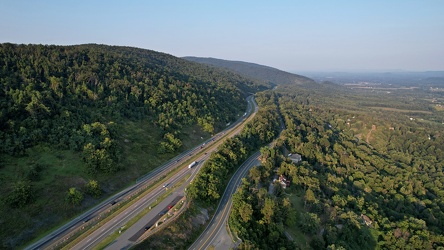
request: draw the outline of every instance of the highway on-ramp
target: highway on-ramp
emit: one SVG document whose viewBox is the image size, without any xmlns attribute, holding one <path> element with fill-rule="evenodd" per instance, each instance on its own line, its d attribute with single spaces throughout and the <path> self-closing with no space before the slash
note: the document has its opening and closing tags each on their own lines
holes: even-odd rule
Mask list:
<svg viewBox="0 0 444 250">
<path fill-rule="evenodd" d="M 230 181 L 223 195 L 216 211 L 212 219 L 205 230 L 197 240 L 191 245 L 189 249 L 193 250 L 202 249 L 207 249 L 211 246 L 214 246 L 215 242 L 214 241 L 218 238 L 218 234 L 223 230 L 226 230 L 226 223 L 230 214 L 232 202 L 231 198 L 241 183 L 242 178 L 246 176 L 246 175 L 251 167 L 260 165 L 258 158 L 260 156 L 260 152 L 257 152 L 241 165 L 237 171 L 233 176 Z"/>
</svg>

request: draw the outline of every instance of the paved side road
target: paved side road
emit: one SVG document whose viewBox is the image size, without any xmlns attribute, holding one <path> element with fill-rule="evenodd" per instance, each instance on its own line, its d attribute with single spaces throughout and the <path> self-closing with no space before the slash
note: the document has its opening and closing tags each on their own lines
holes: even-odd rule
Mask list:
<svg viewBox="0 0 444 250">
<path fill-rule="evenodd" d="M 226 249 L 232 249 L 235 245 L 231 238 L 226 231 L 227 224 L 232 204 L 231 196 L 236 192 L 237 188 L 241 183 L 242 178 L 248 173 L 249 169 L 255 166 L 260 165 L 260 161 L 258 159 L 260 152 L 258 151 L 251 156 L 248 160 L 241 165 L 230 181 L 222 197 L 218 207 L 213 217 L 204 231 L 196 241 L 188 248 L 193 250 L 198 249 L 206 249 L 213 247 L 219 250 Z"/>
</svg>

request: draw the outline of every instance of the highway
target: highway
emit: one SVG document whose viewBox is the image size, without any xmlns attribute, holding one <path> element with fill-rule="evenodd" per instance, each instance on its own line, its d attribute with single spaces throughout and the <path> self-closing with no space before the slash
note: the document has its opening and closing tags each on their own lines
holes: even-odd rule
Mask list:
<svg viewBox="0 0 444 250">
<path fill-rule="evenodd" d="M 163 200 L 141 219 L 131 227 L 125 230 L 107 249 L 125 249 L 134 244 L 137 239 L 131 240 L 139 231 L 144 229 L 151 220 L 159 216 L 158 215 L 164 212 L 168 205 L 178 196 L 184 196 L 184 188 L 188 185 L 190 180 L 195 176 L 201 164 L 191 169 L 185 168 L 180 171 L 174 176 L 168 180 L 168 186 L 164 188 L 162 184 L 143 198 L 136 202 L 115 218 L 102 226 L 72 248 L 75 250 L 90 249 L 94 246 L 99 243 L 111 234 L 123 228 L 129 220 L 156 201 L 159 197 L 166 192 L 169 187 L 173 188 L 176 183 L 190 173 L 192 175 L 180 187 L 176 188 L 174 192 Z M 202 157 L 199 161 L 204 161 Z"/>
<path fill-rule="evenodd" d="M 83 227 L 95 220 L 99 220 L 104 213 L 125 200 L 130 198 L 142 190 L 147 186 L 151 185 L 164 176 L 193 158 L 197 154 L 205 156 L 199 161 L 204 161 L 212 151 L 216 150 L 217 146 L 221 144 L 226 136 L 232 136 L 241 131 L 242 126 L 238 126 L 248 117 L 251 118 L 250 114 L 257 112 L 257 106 L 252 96 L 247 97 L 248 105 L 246 114 L 221 132 L 201 144 L 190 150 L 184 152 L 146 175 L 139 178 L 135 184 L 127 188 L 107 199 L 103 202 L 74 219 L 36 242 L 24 249 L 53 249 L 68 240 L 77 232 L 81 231 Z M 77 244 L 78 249 L 89 249 L 100 242 L 105 237 L 119 228 L 121 224 L 126 222 L 141 211 L 157 197 L 161 195 L 164 190 L 163 188 L 155 188 L 149 195 L 138 201 L 130 207 L 107 223 L 105 223 L 106 227 L 101 227 L 94 232 L 102 232 L 102 234 L 89 237 L 80 242 L 88 241 L 88 244 L 82 245 Z M 178 180 L 190 172 L 186 166 L 181 166 L 185 168 L 179 171 L 174 175 L 172 180 L 164 181 L 174 183 L 174 180 Z M 183 194 L 183 189 L 176 191 Z M 207 152 L 206 156 L 203 152 Z"/>
</svg>

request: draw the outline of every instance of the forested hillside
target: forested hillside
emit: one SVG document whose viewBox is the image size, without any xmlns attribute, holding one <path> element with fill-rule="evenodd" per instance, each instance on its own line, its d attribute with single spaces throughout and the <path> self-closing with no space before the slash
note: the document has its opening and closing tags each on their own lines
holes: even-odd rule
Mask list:
<svg viewBox="0 0 444 250">
<path fill-rule="evenodd" d="M 233 61 L 211 58 L 189 57 L 184 57 L 184 59 L 191 61 L 214 66 L 231 70 L 235 72 L 254 79 L 258 79 L 275 85 L 280 84 L 311 84 L 315 82 L 311 79 L 300 75 L 290 73 L 274 68 L 257 64 L 239 61 Z"/>
<path fill-rule="evenodd" d="M 78 138 L 73 138 L 80 123 L 89 123 L 106 120 L 110 118 L 129 118 L 136 119 L 148 116 L 154 116 L 157 125 L 163 129 L 176 128 L 182 124 L 187 124 L 199 121 L 208 132 L 213 132 L 214 127 L 233 119 L 235 112 L 231 109 L 237 106 L 232 104 L 244 103 L 239 89 L 250 90 L 255 87 L 253 82 L 241 78 L 233 74 L 223 73 L 164 54 L 151 51 L 132 48 L 95 45 L 67 46 L 34 46 L 2 44 L 0 48 L 1 64 L 1 87 L 2 107 L 1 120 L 3 141 L 1 151 L 10 154 L 21 154 L 23 150 L 39 141 L 45 140 L 62 147 L 78 148 L 84 145 Z"/>
<path fill-rule="evenodd" d="M 444 176 L 443 171 L 444 161 L 443 112 L 433 108 L 435 103 L 443 100 L 441 93 L 412 91 L 398 92 L 389 99 L 384 95 L 356 91 L 327 83 L 318 85 L 317 89 L 308 89 L 294 86 L 278 90 L 280 109 L 286 126 L 274 149 L 262 148 L 262 166 L 252 169 L 237 194 L 233 196 L 233 206 L 230 222 L 231 228 L 245 241 L 241 247 L 274 248 L 288 244 L 283 239 L 285 235 L 292 238 L 299 249 L 442 249 L 444 245 Z M 302 155 L 302 161 L 291 159 L 289 153 Z M 377 104 L 380 109 L 370 109 Z M 279 177 L 286 179 L 280 183 Z"/>
<path fill-rule="evenodd" d="M 180 151 L 197 143 L 196 139 L 218 131 L 228 122 L 236 119 L 246 109 L 246 93 L 264 89 L 264 85 L 229 72 L 219 70 L 161 53 L 136 48 L 99 45 L 57 46 L 0 44 L 0 160 L 0 190 L 2 194 L 0 212 L 0 235 L 3 247 L 14 247 L 33 237 L 35 233 L 67 218 L 96 202 L 103 192 L 108 193 L 117 190 Z"/>
</svg>

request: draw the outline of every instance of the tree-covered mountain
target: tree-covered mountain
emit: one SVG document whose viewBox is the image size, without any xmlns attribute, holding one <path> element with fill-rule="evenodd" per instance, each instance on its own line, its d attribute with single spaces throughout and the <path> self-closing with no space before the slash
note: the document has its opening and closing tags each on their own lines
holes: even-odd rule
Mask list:
<svg viewBox="0 0 444 250">
<path fill-rule="evenodd" d="M 166 54 L 143 49 L 92 44 L 71 46 L 21 45 L 6 43 L 0 45 L 0 189 L 3 194 L 0 200 L 0 229 L 1 247 L 13 248 L 32 238 L 38 233 L 96 203 L 103 193 L 112 193 L 180 151 L 193 146 L 188 142 L 191 137 L 199 138 L 216 132 L 245 111 L 246 105 L 245 97 L 251 92 L 266 89 L 265 85 L 227 71 L 195 63 Z"/>
<path fill-rule="evenodd" d="M 147 50 L 125 47 L 113 47 L 101 45 L 61 46 L 24 45 L 2 44 L 0 48 L 1 110 L 0 118 L 2 131 L 0 137 L 3 141 L 1 151 L 10 154 L 18 154 L 39 141 L 47 141 L 76 149 L 82 146 L 82 142 L 64 141 L 76 134 L 80 124 L 106 120 L 111 117 L 128 118 L 139 118 L 145 116 L 155 116 L 157 125 L 166 130 L 197 121 L 209 132 L 213 132 L 214 127 L 233 119 L 235 109 L 240 102 L 244 103 L 240 89 L 250 91 L 261 88 L 254 82 L 229 73 L 215 70 L 168 55 Z"/>
<path fill-rule="evenodd" d="M 271 83 L 276 85 L 281 84 L 311 84 L 315 82 L 311 79 L 300 75 L 290 73 L 274 68 L 253 63 L 244 62 L 240 61 L 232 61 L 212 58 L 208 58 L 194 57 L 188 56 L 190 57 L 182 57 L 185 59 L 191 61 L 231 70 L 235 72 L 254 79 L 257 79 Z"/>
</svg>

